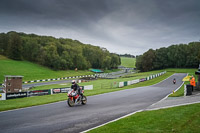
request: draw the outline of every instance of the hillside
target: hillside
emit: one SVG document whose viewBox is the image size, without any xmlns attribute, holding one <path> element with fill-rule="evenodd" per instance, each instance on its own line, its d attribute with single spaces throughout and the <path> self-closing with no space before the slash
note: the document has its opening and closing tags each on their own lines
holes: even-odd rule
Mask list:
<svg viewBox="0 0 200 133">
<path fill-rule="evenodd" d="M 59 71 L 54 71 L 46 67 L 26 61 L 17 61 L 9 59 L 4 56 L 0 55 L 0 83 L 2 83 L 4 79 L 4 75 L 20 75 L 24 76 L 23 81 L 34 80 L 41 79 L 54 78 L 65 77 L 81 75 L 92 74 L 94 73 L 88 71 L 78 70 L 77 72 L 73 70 Z"/>
<path fill-rule="evenodd" d="M 136 58 L 123 57 L 119 57 L 121 58 L 121 66 L 132 68 L 136 68 L 135 67 Z"/>
<path fill-rule="evenodd" d="M 120 64 L 120 60 L 118 55 L 114 53 L 110 53 L 106 48 L 102 48 L 98 46 L 94 46 L 90 44 L 84 44 L 79 41 L 65 38 L 57 38 L 49 36 L 43 36 L 32 34 L 20 33 L 13 31 L 6 33 L 0 33 L 0 54 L 5 56 L 11 59 L 18 60 L 24 60 L 39 64 L 54 70 L 74 70 L 76 67 L 80 70 L 88 70 L 88 68 L 108 69 L 115 68 Z"/>
</svg>

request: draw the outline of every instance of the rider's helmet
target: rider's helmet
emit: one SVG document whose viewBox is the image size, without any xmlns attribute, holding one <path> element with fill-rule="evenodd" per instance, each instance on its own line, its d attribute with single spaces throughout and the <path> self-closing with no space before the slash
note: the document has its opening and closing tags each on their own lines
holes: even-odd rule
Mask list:
<svg viewBox="0 0 200 133">
<path fill-rule="evenodd" d="M 76 82 L 75 80 L 72 80 L 72 81 L 73 86 Z"/>
</svg>

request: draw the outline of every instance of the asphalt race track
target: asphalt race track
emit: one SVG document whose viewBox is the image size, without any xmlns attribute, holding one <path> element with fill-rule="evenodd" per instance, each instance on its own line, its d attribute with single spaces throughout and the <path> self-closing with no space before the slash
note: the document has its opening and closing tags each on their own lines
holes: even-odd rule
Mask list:
<svg viewBox="0 0 200 133">
<path fill-rule="evenodd" d="M 187 74 L 175 74 L 162 82 L 155 85 L 146 87 L 142 87 L 114 92 L 93 96 L 89 96 L 87 105 L 78 105 L 74 107 L 68 107 L 67 103 L 66 101 L 38 106 L 16 110 L 4 112 L 0 112 L 0 132 L 5 133 L 35 133 L 58 132 L 74 132 L 72 133 L 80 132 L 104 123 L 115 119 L 125 115 L 139 110 L 144 109 L 156 102 L 162 99 L 182 84 L 182 80 Z M 175 77 L 177 82 L 175 85 L 172 82 Z"/>
</svg>

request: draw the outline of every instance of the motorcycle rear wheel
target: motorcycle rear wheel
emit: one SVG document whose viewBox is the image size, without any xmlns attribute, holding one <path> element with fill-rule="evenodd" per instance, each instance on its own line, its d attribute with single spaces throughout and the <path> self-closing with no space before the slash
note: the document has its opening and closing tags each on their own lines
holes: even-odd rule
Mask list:
<svg viewBox="0 0 200 133">
<path fill-rule="evenodd" d="M 82 103 L 84 106 L 87 102 L 87 100 L 86 96 L 83 96 L 82 99 Z"/>
<path fill-rule="evenodd" d="M 71 107 L 75 106 L 74 105 L 74 101 L 72 101 L 69 97 L 68 101 L 68 105 Z"/>
</svg>

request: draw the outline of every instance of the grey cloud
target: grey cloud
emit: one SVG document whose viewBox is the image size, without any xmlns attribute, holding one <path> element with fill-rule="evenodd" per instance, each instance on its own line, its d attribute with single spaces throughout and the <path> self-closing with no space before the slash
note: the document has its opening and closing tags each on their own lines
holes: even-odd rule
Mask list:
<svg viewBox="0 0 200 133">
<path fill-rule="evenodd" d="M 32 1 L 22 0 L 0 0 L 0 28 L 1 32 L 6 32 L 10 30 L 17 30 L 23 32 L 33 33 L 45 35 L 51 35 L 57 37 L 62 37 L 76 39 L 81 41 L 84 43 L 88 43 L 105 47 L 111 52 L 120 53 L 141 54 L 150 48 L 157 48 L 179 43 L 187 43 L 190 41 L 198 41 L 200 34 L 199 30 L 200 28 L 200 0 L 169 0 L 165 1 L 157 0 L 36 0 Z"/>
</svg>

